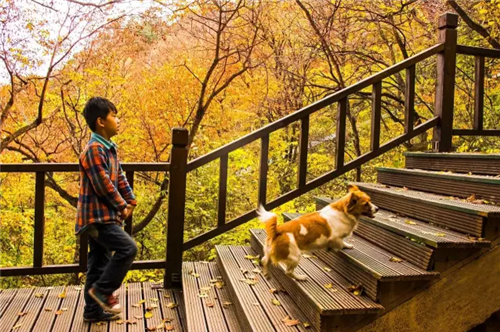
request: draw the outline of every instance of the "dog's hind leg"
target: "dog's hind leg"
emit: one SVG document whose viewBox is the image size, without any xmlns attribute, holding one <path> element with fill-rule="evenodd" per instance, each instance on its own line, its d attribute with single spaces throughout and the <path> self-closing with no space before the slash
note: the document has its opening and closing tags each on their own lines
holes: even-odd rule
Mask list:
<svg viewBox="0 0 500 332">
<path fill-rule="evenodd" d="M 262 262 L 263 270 L 263 274 L 266 279 L 268 279 L 270 278 L 269 271 L 269 262 L 270 258 L 269 255 L 270 249 L 267 243 L 264 248 L 264 255 L 261 261 Z"/>
<path fill-rule="evenodd" d="M 296 274 L 294 271 L 295 269 L 298 265 L 298 261 L 294 261 L 288 260 L 285 262 L 286 266 L 286 275 L 294 279 L 299 281 L 303 281 L 307 279 L 307 276 L 305 275 Z"/>
</svg>

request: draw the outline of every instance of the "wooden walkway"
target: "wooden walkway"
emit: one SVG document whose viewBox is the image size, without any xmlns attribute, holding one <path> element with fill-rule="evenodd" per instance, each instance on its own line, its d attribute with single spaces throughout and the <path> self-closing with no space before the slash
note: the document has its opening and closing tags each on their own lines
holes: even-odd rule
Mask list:
<svg viewBox="0 0 500 332">
<path fill-rule="evenodd" d="M 83 295 L 83 287 L 78 286 L 29 288 L 19 289 L 5 289 L 0 292 L 0 332 L 107 332 L 177 331 L 184 332 L 186 327 L 183 295 L 181 290 L 173 290 L 155 289 L 150 282 L 124 285 L 116 292 L 123 307 L 122 319 L 113 322 L 85 323 L 83 319 L 84 300 Z"/>
</svg>

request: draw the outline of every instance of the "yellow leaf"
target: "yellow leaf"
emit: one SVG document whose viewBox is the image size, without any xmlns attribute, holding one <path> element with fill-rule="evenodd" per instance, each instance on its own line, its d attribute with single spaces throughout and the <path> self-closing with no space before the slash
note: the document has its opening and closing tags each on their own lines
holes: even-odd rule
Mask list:
<svg viewBox="0 0 500 332">
<path fill-rule="evenodd" d="M 325 267 L 323 267 L 324 270 L 328 272 L 331 272 L 332 271 L 331 268 Z"/>
<path fill-rule="evenodd" d="M 144 317 L 147 319 L 151 318 L 152 316 L 153 318 L 153 313 L 150 311 L 149 311 L 145 313 Z"/>
<path fill-rule="evenodd" d="M 272 300 L 272 304 L 278 306 L 282 305 L 281 304 L 279 300 L 278 302 L 278 300 L 273 298 Z"/>
<path fill-rule="evenodd" d="M 409 220 L 405 220 L 405 223 L 411 225 L 415 225 L 418 223 Z"/>
<path fill-rule="evenodd" d="M 58 295 L 58 298 L 62 299 L 66 298 L 66 287 L 63 292 Z"/>
<path fill-rule="evenodd" d="M 392 262 L 402 262 L 402 259 L 395 257 L 391 257 L 390 260 Z"/>
</svg>

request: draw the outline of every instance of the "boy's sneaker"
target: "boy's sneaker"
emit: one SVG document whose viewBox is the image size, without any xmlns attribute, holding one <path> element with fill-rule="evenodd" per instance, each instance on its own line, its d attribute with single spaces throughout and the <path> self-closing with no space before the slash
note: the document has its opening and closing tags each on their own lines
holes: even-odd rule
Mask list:
<svg viewBox="0 0 500 332">
<path fill-rule="evenodd" d="M 109 295 L 106 295 L 101 293 L 93 287 L 88 290 L 90 296 L 100 305 L 103 310 L 111 313 L 115 313 L 116 314 L 121 312 L 121 307 L 117 299 L 113 294 Z"/>
<path fill-rule="evenodd" d="M 120 315 L 118 314 L 111 313 L 105 312 L 101 310 L 98 313 L 90 315 L 84 314 L 84 322 L 91 322 L 108 321 L 112 321 L 120 319 Z"/>
</svg>

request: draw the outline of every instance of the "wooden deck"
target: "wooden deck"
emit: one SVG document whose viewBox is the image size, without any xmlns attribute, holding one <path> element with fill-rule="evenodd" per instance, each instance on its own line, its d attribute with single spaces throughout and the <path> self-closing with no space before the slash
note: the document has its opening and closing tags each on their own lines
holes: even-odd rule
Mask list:
<svg viewBox="0 0 500 332">
<path fill-rule="evenodd" d="M 181 331 L 186 331 L 184 304 L 182 290 L 173 290 L 155 289 L 151 282 L 123 285 L 117 292 L 120 302 L 124 309 L 121 320 L 111 322 L 87 323 L 83 322 L 83 311 L 84 307 L 83 288 L 79 286 L 27 288 L 21 289 L 5 289 L 0 292 L 0 332 L 95 332 Z"/>
</svg>

